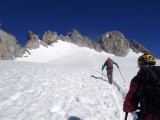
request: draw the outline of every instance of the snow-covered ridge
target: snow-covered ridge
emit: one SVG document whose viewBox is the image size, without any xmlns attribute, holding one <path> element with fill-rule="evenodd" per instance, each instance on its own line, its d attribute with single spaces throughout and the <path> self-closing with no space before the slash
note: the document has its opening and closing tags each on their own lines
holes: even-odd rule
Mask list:
<svg viewBox="0 0 160 120">
<path fill-rule="evenodd" d="M 68 57 L 67 61 L 70 58 L 72 62 L 72 58 L 73 60 L 74 56 L 76 57 L 75 59 L 78 57 L 83 57 L 80 59 L 83 59 L 85 54 L 94 56 L 94 54 L 102 55 L 113 56 L 115 56 L 114 55 L 106 53 L 107 52 L 98 52 L 93 49 L 92 49 L 85 47 L 79 47 L 76 45 L 72 43 L 66 42 L 59 40 L 55 43 L 51 45 L 53 46 L 48 46 L 48 48 L 44 47 L 45 46 L 40 45 L 40 47 L 36 49 L 29 50 L 31 54 L 32 55 L 26 54 L 24 54 L 22 58 L 17 58 L 17 61 L 22 61 L 33 62 L 44 63 L 53 61 L 58 60 L 63 58 Z M 135 53 L 134 53 L 131 49 L 127 56 L 128 57 L 136 57 L 140 55 Z"/>
</svg>

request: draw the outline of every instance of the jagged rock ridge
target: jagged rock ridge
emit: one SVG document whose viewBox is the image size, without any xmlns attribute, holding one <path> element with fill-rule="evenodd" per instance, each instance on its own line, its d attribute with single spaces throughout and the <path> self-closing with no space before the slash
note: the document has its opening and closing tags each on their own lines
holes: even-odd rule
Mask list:
<svg viewBox="0 0 160 120">
<path fill-rule="evenodd" d="M 143 53 L 150 53 L 150 51 L 148 50 L 143 46 L 135 40 L 131 40 L 130 43 L 130 48 L 136 53 L 142 52 Z"/>
<path fill-rule="evenodd" d="M 82 36 L 77 30 L 73 29 L 73 32 L 69 33 L 68 35 L 70 39 L 70 43 L 71 42 L 81 47 L 87 47 L 93 49 L 94 49 L 99 52 L 103 51 L 102 50 L 99 44 L 93 41 L 86 36 Z"/>
<path fill-rule="evenodd" d="M 14 35 L 11 34 L 4 31 L 5 30 L 0 29 L 0 59 L 3 60 L 12 60 L 18 57 L 22 57 L 26 50 L 26 49 L 19 44 L 18 42 L 17 44 L 17 41 Z"/>
<path fill-rule="evenodd" d="M 131 49 L 135 52 L 138 53 L 140 52 L 145 53 L 150 51 L 146 49 L 146 48 L 136 41 L 135 40 L 129 41 L 121 32 L 117 31 L 113 31 L 107 32 L 103 34 L 102 35 L 98 41 L 99 42 L 95 42 L 86 36 L 82 35 L 75 29 L 73 29 L 73 31 L 69 33 L 65 36 L 62 35 L 58 36 L 59 35 L 55 32 L 49 31 L 45 32 L 42 38 L 42 42 L 39 38 L 39 36 L 30 31 L 27 34 L 27 41 L 25 45 L 23 46 L 22 46 L 17 42 L 16 38 L 12 34 L 8 33 L 1 29 L 0 30 L 0 59 L 5 59 L 3 60 L 11 59 L 11 60 L 16 58 L 18 57 L 22 57 L 24 53 L 28 52 L 29 53 L 28 49 L 34 49 L 39 48 L 40 45 L 43 45 L 44 47 L 48 47 L 48 45 L 51 45 L 58 40 L 60 40 L 73 43 L 81 47 L 87 47 L 95 50 L 99 52 L 103 51 L 113 54 L 117 56 L 126 56 L 128 53 L 129 49 Z"/>
<path fill-rule="evenodd" d="M 27 49 L 34 49 L 39 48 L 40 45 L 42 45 L 46 47 L 48 47 L 46 46 L 48 45 L 43 42 L 39 40 L 39 36 L 35 34 L 31 31 L 28 31 L 27 36 L 27 43 L 23 46 Z"/>
<path fill-rule="evenodd" d="M 93 41 L 86 36 L 81 35 L 76 29 L 73 29 L 73 31 L 69 33 L 65 36 L 62 35 L 58 36 L 59 35 L 55 32 L 49 31 L 45 32 L 42 38 L 42 41 L 48 45 L 51 45 L 52 44 L 58 40 L 62 40 L 64 41 L 73 43 L 81 47 L 87 47 L 93 49 L 94 49 L 99 52 L 103 51 L 102 50 L 99 44 Z"/>
<path fill-rule="evenodd" d="M 102 35 L 99 40 L 99 43 L 102 49 L 107 52 L 113 54 L 117 56 L 126 56 L 128 53 L 129 47 L 129 43 L 128 41 L 122 33 L 118 31 L 110 31 L 112 32 L 107 32 Z"/>
</svg>

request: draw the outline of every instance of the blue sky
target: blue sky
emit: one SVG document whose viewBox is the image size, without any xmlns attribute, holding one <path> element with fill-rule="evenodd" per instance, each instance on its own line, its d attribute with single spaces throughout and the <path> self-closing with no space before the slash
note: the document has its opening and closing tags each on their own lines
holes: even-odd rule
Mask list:
<svg viewBox="0 0 160 120">
<path fill-rule="evenodd" d="M 69 32 L 71 32 L 73 28 L 77 29 L 82 35 L 85 35 L 92 39 L 92 40 L 97 41 L 101 34 L 109 31 L 116 30 L 122 32 L 128 40 L 134 39 L 143 45 L 152 52 L 155 56 L 160 58 L 159 48 L 160 40 L 160 1 L 158 0 L 42 0 L 1 0 L 0 5 L 0 18 L 1 28 L 8 32 L 14 34 L 20 44 L 25 44 L 27 37 L 27 33 L 30 29 L 34 33 L 39 35 L 40 39 L 46 30 L 56 31 L 59 34 L 65 35 Z"/>
</svg>

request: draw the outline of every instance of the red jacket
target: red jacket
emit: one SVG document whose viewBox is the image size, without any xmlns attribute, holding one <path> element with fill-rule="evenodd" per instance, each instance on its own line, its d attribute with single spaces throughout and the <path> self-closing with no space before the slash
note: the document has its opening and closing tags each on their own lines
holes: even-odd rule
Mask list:
<svg viewBox="0 0 160 120">
<path fill-rule="evenodd" d="M 141 69 L 145 69 L 143 68 L 141 68 L 136 76 L 131 80 L 130 87 L 125 99 L 123 106 L 123 110 L 126 112 L 131 112 L 135 111 L 134 106 L 133 100 L 135 95 L 137 93 L 137 89 L 138 91 L 140 89 L 140 85 L 138 83 L 140 82 L 138 82 L 140 78 L 141 75 L 143 75 L 143 73 Z M 148 112 L 145 116 L 145 120 L 152 120 L 152 115 L 149 113 Z M 160 117 L 159 119 L 154 117 L 154 120 L 160 120 Z"/>
</svg>

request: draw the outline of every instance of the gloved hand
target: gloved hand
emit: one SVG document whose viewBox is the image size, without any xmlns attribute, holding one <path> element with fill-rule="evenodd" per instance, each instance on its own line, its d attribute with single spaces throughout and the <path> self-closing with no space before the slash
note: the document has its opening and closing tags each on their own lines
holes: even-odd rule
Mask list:
<svg viewBox="0 0 160 120">
<path fill-rule="evenodd" d="M 103 72 L 103 66 L 102 64 L 102 69 L 101 69 Z"/>
</svg>

